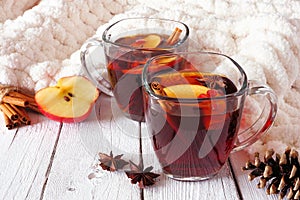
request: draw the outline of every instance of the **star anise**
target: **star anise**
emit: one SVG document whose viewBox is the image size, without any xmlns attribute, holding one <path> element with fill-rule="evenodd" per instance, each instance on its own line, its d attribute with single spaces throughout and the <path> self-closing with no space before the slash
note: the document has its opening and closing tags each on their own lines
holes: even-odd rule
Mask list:
<svg viewBox="0 0 300 200">
<path fill-rule="evenodd" d="M 138 165 L 137 165 L 131 161 L 129 161 L 130 163 L 130 167 L 131 171 L 127 171 L 125 172 L 127 176 L 127 177 L 131 179 L 131 183 L 134 184 L 138 183 L 138 185 L 140 188 L 144 188 L 146 186 L 150 186 L 155 184 L 155 179 L 161 175 L 151 172 L 153 168 L 152 166 L 148 167 L 145 170 L 143 164 L 141 163 Z"/>
<path fill-rule="evenodd" d="M 113 172 L 123 168 L 126 165 L 130 163 L 120 158 L 124 155 L 123 154 L 119 155 L 118 155 L 114 157 L 112 152 L 111 150 L 110 155 L 108 155 L 103 153 L 99 153 L 99 158 L 100 156 L 99 162 L 100 160 L 100 166 L 101 166 L 103 170 L 105 170 Z"/>
<path fill-rule="evenodd" d="M 203 77 L 202 78 L 198 78 L 197 80 L 204 85 L 208 86 L 206 87 L 217 89 L 226 87 L 226 83 L 225 85 L 224 81 L 221 76 L 213 75 L 203 75 Z"/>
</svg>

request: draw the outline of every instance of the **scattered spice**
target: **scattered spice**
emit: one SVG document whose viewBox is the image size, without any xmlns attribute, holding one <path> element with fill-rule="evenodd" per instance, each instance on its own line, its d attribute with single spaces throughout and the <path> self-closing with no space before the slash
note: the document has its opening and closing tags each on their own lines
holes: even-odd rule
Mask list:
<svg viewBox="0 0 300 200">
<path fill-rule="evenodd" d="M 111 150 L 110 155 L 108 155 L 103 153 L 99 153 L 99 158 L 100 156 L 99 162 L 100 160 L 100 166 L 101 166 L 103 170 L 105 170 L 113 172 L 123 168 L 126 165 L 130 163 L 120 158 L 124 155 L 123 154 L 119 155 L 118 155 L 114 157 L 112 152 Z"/>
<path fill-rule="evenodd" d="M 123 168 L 124 166 L 129 164 L 130 166 L 130 170 L 125 172 L 128 178 L 130 178 L 132 184 L 136 184 L 138 183 L 139 188 L 145 188 L 146 186 L 150 186 L 155 184 L 156 180 L 155 179 L 161 175 L 151 172 L 153 168 L 154 167 L 150 166 L 145 169 L 144 168 L 142 160 L 139 165 L 136 164 L 129 160 L 129 162 L 126 161 L 120 158 L 124 155 L 123 154 L 119 155 L 118 155 L 114 157 L 112 152 L 111 150 L 110 155 L 108 155 L 103 153 L 99 153 L 100 159 L 99 158 L 101 168 L 108 171 L 113 172 Z M 90 177 L 94 177 L 95 175 L 93 174 L 88 176 Z"/>
<path fill-rule="evenodd" d="M 144 188 L 146 186 L 150 186 L 155 184 L 155 178 L 159 177 L 161 175 L 151 172 L 153 168 L 152 166 L 148 167 L 145 170 L 143 164 L 141 163 L 138 165 L 137 165 L 131 161 L 130 162 L 130 167 L 131 171 L 127 171 L 125 172 L 128 177 L 129 178 L 131 179 L 131 183 L 134 184 L 138 183 L 138 185 L 140 188 Z"/>
<path fill-rule="evenodd" d="M 283 199 L 285 196 L 289 199 L 300 199 L 300 172 L 299 167 L 298 152 L 295 150 L 293 150 L 288 146 L 285 151 L 281 156 L 276 153 L 275 156 L 275 160 L 273 157 L 274 153 L 275 153 L 273 149 L 266 151 L 263 162 L 259 157 L 259 153 L 256 152 L 254 156 L 254 163 L 249 160 L 241 170 L 252 170 L 248 176 L 249 181 L 251 181 L 259 177 L 260 177 L 259 181 L 257 185 L 258 188 L 266 188 L 267 195 L 274 194 L 279 194 L 279 199 Z"/>
</svg>

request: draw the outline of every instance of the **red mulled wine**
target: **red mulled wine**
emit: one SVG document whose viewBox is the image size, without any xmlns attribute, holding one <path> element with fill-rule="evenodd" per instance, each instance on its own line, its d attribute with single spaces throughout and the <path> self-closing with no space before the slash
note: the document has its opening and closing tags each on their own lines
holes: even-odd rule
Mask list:
<svg viewBox="0 0 300 200">
<path fill-rule="evenodd" d="M 109 49 L 111 51 L 115 51 L 115 53 L 109 53 L 109 55 L 113 55 L 113 57 L 107 57 L 108 63 L 108 72 L 109 76 L 113 89 L 114 96 L 119 106 L 128 117 L 134 120 L 139 121 L 144 121 L 144 113 L 143 102 L 141 76 L 142 71 L 145 64 L 148 59 L 156 55 L 169 52 L 165 49 L 171 47 L 167 40 L 168 40 L 168 35 L 146 34 L 141 34 L 139 35 L 135 35 L 128 37 L 119 38 L 115 43 L 122 45 L 134 47 L 131 50 L 126 52 L 120 51 L 118 47 Z"/>
<path fill-rule="evenodd" d="M 150 84 L 153 91 L 159 95 L 169 97 L 165 99 L 161 98 L 155 103 L 152 102 L 145 112 L 148 128 L 152 138 L 154 149 L 165 174 L 169 174 L 174 178 L 187 178 L 187 180 L 192 180 L 201 177 L 209 177 L 215 175 L 224 164 L 234 146 L 237 136 L 241 115 L 241 110 L 235 98 L 226 98 L 227 94 L 235 93 L 237 89 L 233 82 L 224 76 L 216 74 L 204 73 L 188 70 L 183 72 L 174 72 L 156 76 Z M 190 98 L 195 101 L 189 101 Z"/>
</svg>

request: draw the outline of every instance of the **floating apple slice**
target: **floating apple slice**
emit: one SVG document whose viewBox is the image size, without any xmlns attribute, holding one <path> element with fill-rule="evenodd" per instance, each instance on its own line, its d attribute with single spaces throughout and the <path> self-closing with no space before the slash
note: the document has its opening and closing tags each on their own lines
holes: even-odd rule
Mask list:
<svg viewBox="0 0 300 200">
<path fill-rule="evenodd" d="M 161 56 L 155 60 L 154 61 L 153 63 L 157 64 L 170 65 L 171 65 L 176 61 L 178 62 L 179 61 L 183 58 L 178 55 L 167 55 L 165 56 Z"/>
<path fill-rule="evenodd" d="M 152 61 L 148 67 L 148 71 L 151 72 L 153 72 L 162 70 L 170 68 L 175 68 L 177 64 L 178 64 L 183 60 L 181 56 L 177 55 L 173 55 L 169 56 L 161 56 Z"/>
<path fill-rule="evenodd" d="M 61 122 L 79 122 L 85 120 L 89 115 L 95 102 L 99 95 L 99 91 L 89 80 L 84 77 L 80 76 L 70 76 L 68 77 L 64 77 L 58 80 L 57 85 L 44 88 L 38 91 L 35 95 L 35 99 L 41 112 L 47 117 L 53 120 Z"/>
<path fill-rule="evenodd" d="M 209 88 L 204 86 L 198 85 L 182 84 L 178 84 L 180 85 L 175 85 L 167 87 L 166 87 L 163 89 L 165 93 L 168 97 L 177 98 L 199 98 L 197 97 L 201 94 L 206 94 L 208 90 L 210 90 Z"/>
<path fill-rule="evenodd" d="M 130 45 L 137 48 L 156 48 L 161 42 L 161 38 L 160 36 L 155 34 L 150 34 L 152 35 L 149 35 L 142 39 L 137 40 L 133 43 Z"/>
<path fill-rule="evenodd" d="M 152 63 L 151 64 L 148 68 L 149 68 L 149 71 L 153 72 L 158 70 L 162 70 L 162 69 L 171 67 L 182 60 L 182 57 L 178 56 L 165 56 L 161 58 Z M 122 70 L 123 73 L 136 74 L 141 74 L 143 70 L 144 66 L 141 61 L 141 63 L 140 66 L 134 67 L 136 68 L 126 69 Z"/>
</svg>

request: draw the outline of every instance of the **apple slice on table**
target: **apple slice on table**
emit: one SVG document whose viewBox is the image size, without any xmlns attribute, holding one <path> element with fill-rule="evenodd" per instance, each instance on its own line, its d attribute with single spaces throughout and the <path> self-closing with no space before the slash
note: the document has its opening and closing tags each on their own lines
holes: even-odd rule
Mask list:
<svg viewBox="0 0 300 200">
<path fill-rule="evenodd" d="M 82 76 L 67 76 L 69 77 L 64 77 L 58 80 L 57 84 L 54 86 L 47 87 L 40 90 L 35 94 L 35 99 L 41 113 L 50 119 L 61 122 L 65 122 L 69 123 L 74 122 L 79 122 L 84 120 L 88 117 L 92 110 L 92 108 L 99 95 L 99 90 L 86 78 Z"/>
</svg>

